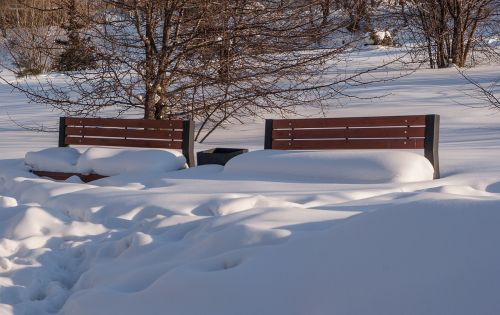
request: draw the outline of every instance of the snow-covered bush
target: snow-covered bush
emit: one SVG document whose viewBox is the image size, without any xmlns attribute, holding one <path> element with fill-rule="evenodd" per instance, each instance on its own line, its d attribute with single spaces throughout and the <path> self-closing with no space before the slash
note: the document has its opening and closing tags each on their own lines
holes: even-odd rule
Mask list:
<svg viewBox="0 0 500 315">
<path fill-rule="evenodd" d="M 382 31 L 372 30 L 368 35 L 368 37 L 366 43 L 370 45 L 390 46 L 394 46 L 393 38 L 390 32 L 388 31 Z"/>
</svg>

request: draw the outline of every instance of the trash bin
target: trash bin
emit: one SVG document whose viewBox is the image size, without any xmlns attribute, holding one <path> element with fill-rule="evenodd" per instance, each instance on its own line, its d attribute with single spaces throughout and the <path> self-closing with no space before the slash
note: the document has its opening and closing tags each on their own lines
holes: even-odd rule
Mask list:
<svg viewBox="0 0 500 315">
<path fill-rule="evenodd" d="M 197 152 L 197 165 L 216 164 L 221 165 L 225 165 L 229 160 L 238 155 L 248 152 L 248 149 L 236 148 L 214 148 L 208 150 Z"/>
</svg>

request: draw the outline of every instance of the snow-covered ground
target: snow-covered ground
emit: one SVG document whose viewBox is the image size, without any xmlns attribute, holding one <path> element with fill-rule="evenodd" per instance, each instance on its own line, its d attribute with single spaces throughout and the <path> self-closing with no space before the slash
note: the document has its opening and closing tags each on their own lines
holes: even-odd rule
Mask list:
<svg viewBox="0 0 500 315">
<path fill-rule="evenodd" d="M 55 146 L 58 135 L 22 130 L 15 122 L 34 125 L 56 126 L 58 114 L 41 105 L 26 104 L 24 98 L 3 84 L 0 88 L 0 314 L 93 314 L 412 314 L 500 314 L 500 112 L 477 106 L 484 105 L 472 97 L 465 81 L 454 69 L 442 70 L 422 70 L 396 81 L 355 88 L 350 93 L 362 97 L 391 93 L 387 97 L 373 100 L 346 99 L 343 107 L 333 105 L 326 111 L 329 117 L 413 114 L 441 114 L 441 138 L 440 145 L 441 179 L 402 183 L 390 180 L 381 183 L 349 182 L 301 177 L 301 169 L 277 176 L 259 173 L 256 165 L 248 172 L 235 172 L 215 166 L 206 166 L 173 172 L 127 173 L 86 184 L 70 179 L 66 183 L 32 177 L 23 164 L 24 153 Z M 264 125 L 262 120 L 218 131 L 196 150 L 217 146 L 262 149 Z M 500 65 L 471 68 L 470 75 L 485 85 L 498 77 Z M 384 50 L 364 52 L 353 64 L 369 63 L 384 57 Z M 315 111 L 301 110 L 304 115 L 317 115 Z M 318 167 L 305 162 L 303 168 Z"/>
</svg>

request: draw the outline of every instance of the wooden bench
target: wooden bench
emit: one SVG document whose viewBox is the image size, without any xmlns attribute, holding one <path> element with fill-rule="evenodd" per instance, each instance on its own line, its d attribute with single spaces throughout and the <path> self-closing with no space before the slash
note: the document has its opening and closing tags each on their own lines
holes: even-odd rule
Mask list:
<svg viewBox="0 0 500 315">
<path fill-rule="evenodd" d="M 332 118 L 290 119 L 266 120 L 264 149 L 293 150 L 320 150 L 343 149 L 424 149 L 424 154 L 434 167 L 434 179 L 440 178 L 438 150 L 440 115 L 413 115 L 411 116 L 354 117 Z"/>
<path fill-rule="evenodd" d="M 192 121 L 186 120 L 156 120 L 134 119 L 90 118 L 79 118 L 61 117 L 59 127 L 59 147 L 65 147 L 71 145 L 98 146 L 127 147 L 161 148 L 181 150 L 189 166 L 194 166 L 194 131 Z M 75 175 L 80 177 L 82 181 L 87 182 L 105 177 L 97 174 L 83 175 L 85 174 L 41 171 L 33 171 L 33 173 L 39 176 L 48 177 L 58 180 L 64 180 Z"/>
</svg>

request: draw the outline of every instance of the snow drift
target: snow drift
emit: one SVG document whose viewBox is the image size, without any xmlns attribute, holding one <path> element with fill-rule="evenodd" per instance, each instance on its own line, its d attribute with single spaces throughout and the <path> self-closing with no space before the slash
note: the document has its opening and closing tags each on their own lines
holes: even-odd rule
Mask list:
<svg viewBox="0 0 500 315">
<path fill-rule="evenodd" d="M 82 291 L 71 296 L 63 308 L 62 315 L 75 315 L 140 314 L 147 305 L 147 314 L 158 315 L 167 313 L 188 315 L 207 314 L 271 315 L 284 314 L 304 315 L 309 314 L 407 314 L 411 315 L 474 314 L 498 314 L 500 310 L 498 295 L 500 291 L 500 251 L 496 250 L 500 237 L 498 201 L 489 202 L 458 199 L 442 203 L 429 196 L 429 201 L 420 200 L 396 206 L 387 206 L 378 211 L 345 219 L 342 224 L 322 230 L 314 229 L 310 223 L 273 228 L 274 235 L 263 238 L 265 231 L 256 228 L 255 221 L 265 222 L 269 214 L 279 210 L 268 209 L 264 211 L 255 209 L 246 214 L 204 224 L 204 226 L 217 226 L 217 231 L 195 229 L 176 246 L 165 244 L 155 250 L 146 248 L 140 253 L 147 256 L 135 261 L 128 256 L 120 260 L 121 271 L 113 272 L 113 262 L 94 266 L 76 286 Z M 258 239 L 258 243 L 219 253 L 205 251 L 199 257 L 195 251 L 184 251 L 179 248 L 195 240 L 201 241 L 204 236 L 210 239 L 211 248 L 222 247 L 231 240 Z M 136 287 L 142 273 L 150 284 Z M 300 230 L 309 228 L 309 237 L 298 238 Z M 297 210 L 290 209 L 282 213 L 284 217 L 298 214 Z M 192 258 L 189 263 L 175 265 L 185 256 Z M 125 280 L 122 273 L 126 270 L 134 271 L 126 275 L 136 282 Z M 142 264 L 147 262 L 155 268 L 149 270 Z M 238 231 L 243 230 L 247 233 L 244 239 Z M 287 238 L 287 242 L 275 242 Z"/>
<path fill-rule="evenodd" d="M 226 165 L 224 171 L 231 174 L 237 174 L 268 177 L 276 177 L 294 180 L 318 180 L 341 183 L 373 183 L 396 182 L 400 183 L 432 180 L 434 170 L 429 161 L 421 155 L 415 153 L 399 151 L 296 151 L 261 150 L 240 155 L 230 160 Z"/>
</svg>

